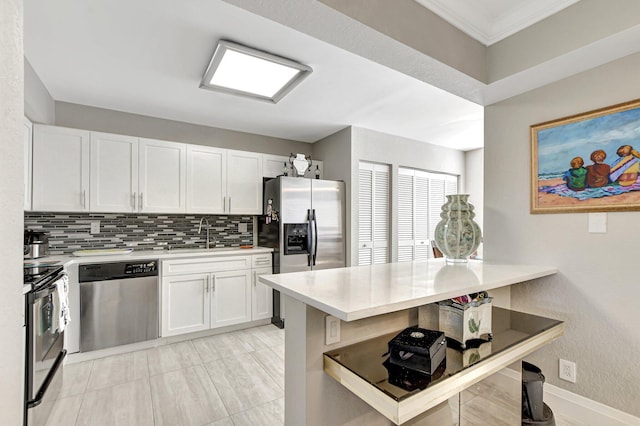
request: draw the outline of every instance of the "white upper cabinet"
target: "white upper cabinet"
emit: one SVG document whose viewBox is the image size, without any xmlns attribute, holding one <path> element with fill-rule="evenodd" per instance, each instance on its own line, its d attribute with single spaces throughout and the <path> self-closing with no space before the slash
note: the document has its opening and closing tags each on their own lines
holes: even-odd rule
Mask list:
<svg viewBox="0 0 640 426">
<path fill-rule="evenodd" d="M 25 117 L 24 144 L 25 170 L 25 210 L 73 212 L 133 213 L 137 212 L 162 213 L 230 214 L 247 215 L 262 214 L 263 154 L 104 133 L 42 125 L 35 125 L 32 133 L 30 123 Z M 276 162 L 284 166 L 284 157 Z"/>
<path fill-rule="evenodd" d="M 262 155 L 256 153 L 241 151 L 227 150 L 227 201 L 226 212 L 230 214 L 262 214 Z"/>
<path fill-rule="evenodd" d="M 205 213 L 218 214 L 225 213 L 227 178 L 227 151 L 223 149 L 194 145 L 187 145 L 187 213 Z"/>
<path fill-rule="evenodd" d="M 95 212 L 136 212 L 138 208 L 138 138 L 134 137 L 101 133 L 91 132 L 90 194 L 90 211 Z"/>
<path fill-rule="evenodd" d="M 186 144 L 156 140 L 139 138 L 139 187 L 138 200 L 139 210 L 143 212 L 172 213 L 184 213 L 186 209 Z"/>
<path fill-rule="evenodd" d="M 268 178 L 274 178 L 283 175 L 285 166 L 288 166 L 288 172 L 291 176 L 291 166 L 289 162 L 289 156 L 271 155 L 264 154 L 263 157 L 263 177 Z M 304 175 L 305 178 L 316 178 L 317 172 L 320 179 L 323 179 L 323 162 L 318 160 L 312 160 L 311 166 L 306 169 Z"/>
<path fill-rule="evenodd" d="M 31 210 L 31 205 L 32 199 L 31 195 L 32 173 L 32 130 L 33 126 L 31 121 L 25 117 L 24 119 L 23 134 L 24 162 L 24 210 L 26 211 Z"/>
<path fill-rule="evenodd" d="M 35 124 L 33 131 L 33 179 L 32 186 L 33 210 L 40 211 L 81 212 L 89 210 L 89 168 L 90 132 L 82 130 Z"/>
<path fill-rule="evenodd" d="M 274 178 L 278 176 L 283 175 L 284 167 L 288 164 L 289 156 L 269 155 L 264 154 L 263 157 L 263 171 L 262 176 L 266 178 Z"/>
</svg>

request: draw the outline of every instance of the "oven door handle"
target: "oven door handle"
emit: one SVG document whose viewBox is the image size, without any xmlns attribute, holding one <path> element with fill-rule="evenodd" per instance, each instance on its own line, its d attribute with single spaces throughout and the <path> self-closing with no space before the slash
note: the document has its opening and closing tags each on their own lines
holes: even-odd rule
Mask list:
<svg viewBox="0 0 640 426">
<path fill-rule="evenodd" d="M 33 400 L 27 401 L 27 408 L 32 408 L 38 406 L 42 401 L 50 384 L 51 384 L 55 375 L 62 364 L 65 357 L 67 353 L 67 349 L 63 349 L 58 355 L 52 367 L 40 388 L 37 394 Z"/>
<path fill-rule="evenodd" d="M 55 279 L 51 280 L 49 285 L 46 286 L 46 287 L 36 291 L 37 292 L 33 293 L 32 300 L 34 301 L 41 298 L 45 297 L 51 294 L 56 291 L 57 287 L 55 284 L 56 282 L 66 275 L 66 273 L 62 273 L 58 275 L 57 275 Z"/>
</svg>

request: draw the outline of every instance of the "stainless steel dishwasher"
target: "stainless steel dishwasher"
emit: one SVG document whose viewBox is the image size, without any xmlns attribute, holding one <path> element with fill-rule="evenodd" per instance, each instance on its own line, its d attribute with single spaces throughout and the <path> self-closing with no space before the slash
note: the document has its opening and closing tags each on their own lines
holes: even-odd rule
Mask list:
<svg viewBox="0 0 640 426">
<path fill-rule="evenodd" d="M 133 262 L 117 262 L 79 265 L 80 302 L 80 352 L 84 352 L 143 341 L 157 338 L 159 326 L 158 305 L 158 260 L 142 260 Z"/>
</svg>

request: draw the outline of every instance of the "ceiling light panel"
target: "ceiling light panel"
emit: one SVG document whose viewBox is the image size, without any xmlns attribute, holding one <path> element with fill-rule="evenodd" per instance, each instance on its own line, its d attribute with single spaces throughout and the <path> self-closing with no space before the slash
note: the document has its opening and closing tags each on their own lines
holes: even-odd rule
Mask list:
<svg viewBox="0 0 640 426">
<path fill-rule="evenodd" d="M 285 58 L 227 41 L 220 40 L 201 83 L 200 87 L 221 92 L 244 96 L 276 103 L 312 72 L 310 67 Z"/>
</svg>

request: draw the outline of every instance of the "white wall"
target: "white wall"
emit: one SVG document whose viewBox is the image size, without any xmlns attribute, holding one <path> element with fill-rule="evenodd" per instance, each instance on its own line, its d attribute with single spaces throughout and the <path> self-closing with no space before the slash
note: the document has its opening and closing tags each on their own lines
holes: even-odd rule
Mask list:
<svg viewBox="0 0 640 426">
<path fill-rule="evenodd" d="M 24 62 L 24 113 L 31 121 L 44 124 L 55 124 L 55 102 L 29 62 L 25 57 Z"/>
<path fill-rule="evenodd" d="M 464 192 L 470 194 L 469 200 L 474 207 L 475 217 L 474 219 L 479 225 L 484 232 L 484 148 L 474 150 L 465 152 L 465 173 Z M 482 257 L 483 244 L 481 244 L 478 250 L 478 255 Z"/>
<path fill-rule="evenodd" d="M 237 131 L 170 120 L 112 110 L 62 102 L 57 101 L 55 105 L 55 124 L 59 126 L 135 136 L 232 149 L 287 156 L 291 153 L 310 153 L 312 149 L 311 145 L 307 143 Z"/>
<path fill-rule="evenodd" d="M 640 54 L 636 54 L 488 107 L 485 112 L 485 172 L 484 253 L 487 260 L 555 265 L 561 271 L 555 276 L 511 287 L 511 305 L 513 309 L 561 319 L 566 322 L 565 337 L 530 356 L 529 360 L 543 369 L 547 382 L 634 415 L 640 415 L 638 400 L 640 393 L 640 312 L 638 301 L 640 275 L 636 268 L 640 229 L 636 225 L 640 212 L 607 213 L 608 232 L 604 234 L 588 234 L 588 213 L 530 215 L 530 125 L 640 98 Z M 577 384 L 572 384 L 558 379 L 558 357 L 577 362 Z"/>
<path fill-rule="evenodd" d="M 604 1 L 600 0 L 581 0 L 569 7 L 492 45 L 486 49 L 490 83 L 497 81 L 533 66 L 555 58 L 570 51 L 581 48 L 604 38 L 638 25 L 638 17 L 640 13 L 640 2 L 633 0 Z"/>
<path fill-rule="evenodd" d="M 485 46 L 440 17 L 435 13 L 412 0 L 395 0 L 391 3 L 387 0 L 319 0 L 323 3 L 401 42 L 406 45 L 466 74 L 479 81 L 486 81 L 487 68 L 486 64 Z M 438 38 L 432 35 L 438 33 Z"/>
<path fill-rule="evenodd" d="M 0 341 L 2 345 L 0 352 L 0 425 L 22 425 L 23 377 L 23 355 L 24 349 L 23 330 L 22 261 L 20 254 L 21 242 L 23 238 L 23 154 L 22 141 L 24 106 L 24 69 L 22 36 L 23 28 L 23 6 L 21 0 L 5 0 L 0 2 L 0 67 L 2 74 L 0 81 L 0 257 L 2 261 L 2 278 L 0 282 Z"/>
</svg>

